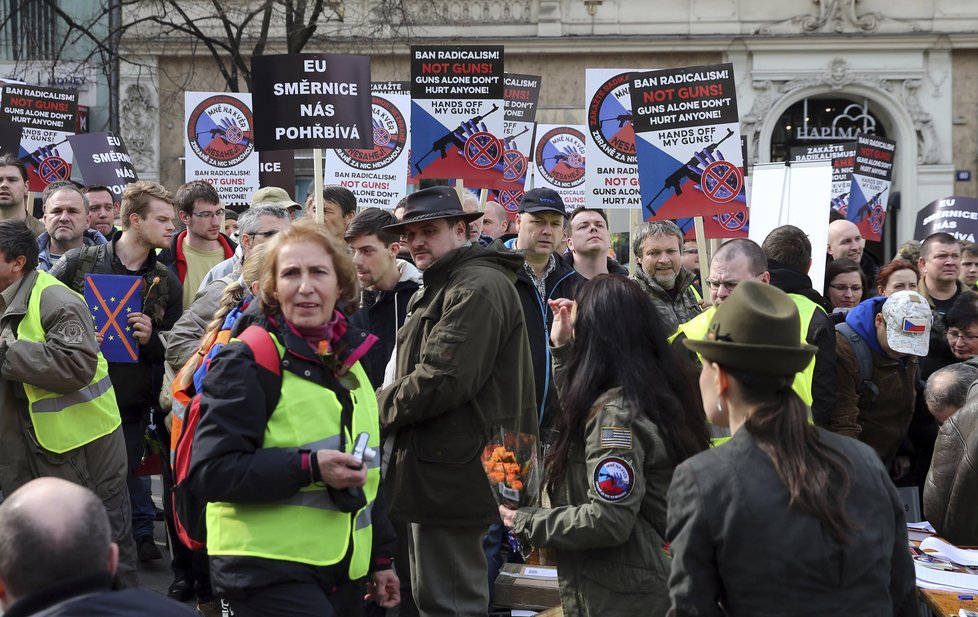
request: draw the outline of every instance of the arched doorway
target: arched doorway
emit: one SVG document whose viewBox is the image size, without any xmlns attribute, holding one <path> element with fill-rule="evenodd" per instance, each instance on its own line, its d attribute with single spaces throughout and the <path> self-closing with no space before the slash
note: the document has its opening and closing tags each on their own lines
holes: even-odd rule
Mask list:
<svg viewBox="0 0 978 617">
<path fill-rule="evenodd" d="M 864 97 L 859 100 L 834 93 L 825 93 L 804 98 L 788 107 L 774 124 L 770 142 L 772 162 L 791 160 L 791 148 L 801 148 L 805 146 L 854 142 L 860 133 L 887 137 L 886 124 L 873 108 L 868 99 Z"/>
</svg>

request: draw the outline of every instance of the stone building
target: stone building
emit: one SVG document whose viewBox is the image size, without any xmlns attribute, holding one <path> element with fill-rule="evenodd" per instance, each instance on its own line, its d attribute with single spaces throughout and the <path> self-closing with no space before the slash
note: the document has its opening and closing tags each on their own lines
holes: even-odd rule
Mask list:
<svg viewBox="0 0 978 617">
<path fill-rule="evenodd" d="M 785 160 L 789 146 L 843 141 L 855 125 L 898 142 L 893 191 L 899 193 L 899 204 L 889 215 L 886 252 L 912 235 L 917 210 L 935 199 L 952 194 L 978 196 L 976 156 L 978 145 L 978 4 L 972 0 L 686 0 L 663 2 L 652 0 L 449 0 L 405 1 L 398 12 L 377 12 L 391 3 L 374 0 L 336 0 L 329 5 L 343 14 L 345 22 L 327 21 L 318 30 L 330 44 L 312 40 L 304 50 L 371 54 L 374 80 L 408 80 L 410 73 L 408 46 L 415 43 L 504 44 L 506 71 L 543 76 L 538 122 L 584 122 L 584 68 L 659 68 L 730 61 L 735 66 L 742 127 L 751 163 Z M 137 63 L 123 67 L 121 114 L 124 135 L 137 158 L 140 173 L 173 187 L 183 181 L 183 89 L 222 90 L 224 82 L 203 47 L 175 33 L 140 37 L 134 29 L 123 44 Z M 276 53 L 283 48 L 274 26 L 264 53 Z M 297 168 L 301 187 L 309 176 L 308 163 Z M 210 3 L 190 2 L 203 12 Z"/>
</svg>

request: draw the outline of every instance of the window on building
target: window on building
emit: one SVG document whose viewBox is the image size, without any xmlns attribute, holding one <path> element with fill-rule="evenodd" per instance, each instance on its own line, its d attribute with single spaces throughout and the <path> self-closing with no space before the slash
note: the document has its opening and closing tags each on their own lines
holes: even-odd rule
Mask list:
<svg viewBox="0 0 978 617">
<path fill-rule="evenodd" d="M 886 138 L 886 130 L 879 117 L 874 112 L 870 103 L 866 99 L 832 98 L 822 98 L 810 97 L 794 104 L 780 117 L 772 133 L 771 142 L 771 162 L 789 161 L 790 148 L 795 147 L 836 143 L 855 142 L 857 134 L 871 134 Z"/>
<path fill-rule="evenodd" d="M 57 33 L 59 21 L 55 7 L 61 3 L 53 0 L 0 0 L 0 15 L 4 16 L 0 26 L 0 47 L 5 58 L 12 61 L 29 60 L 43 60 L 54 59 L 58 53 L 59 43 Z"/>
</svg>

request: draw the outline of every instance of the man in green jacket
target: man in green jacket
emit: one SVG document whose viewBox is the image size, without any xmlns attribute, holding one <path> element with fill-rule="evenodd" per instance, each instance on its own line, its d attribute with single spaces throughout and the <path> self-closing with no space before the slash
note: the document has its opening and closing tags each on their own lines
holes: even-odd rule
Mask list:
<svg viewBox="0 0 978 617">
<path fill-rule="evenodd" d="M 537 431 L 532 363 L 522 308 L 514 284 L 523 257 L 491 247 L 485 248 L 468 241 L 467 223 L 482 213 L 465 213 L 454 190 L 436 186 L 409 195 L 402 222 L 383 230 L 404 235 L 416 266 L 423 271 L 423 286 L 409 302 L 406 322 L 398 333 L 395 380 L 378 395 L 383 429 L 396 433 L 387 479 L 392 519 L 407 523 L 413 594 L 422 617 L 486 614 L 488 603 L 487 564 L 481 541 L 490 524 L 499 522 L 498 511 L 480 460 L 488 433 L 496 428 L 533 434 Z"/>
</svg>

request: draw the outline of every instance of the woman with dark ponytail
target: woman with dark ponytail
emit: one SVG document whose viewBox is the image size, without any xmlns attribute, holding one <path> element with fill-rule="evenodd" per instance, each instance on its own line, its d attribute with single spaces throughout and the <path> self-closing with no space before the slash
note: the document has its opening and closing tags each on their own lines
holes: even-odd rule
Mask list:
<svg viewBox="0 0 978 617">
<path fill-rule="evenodd" d="M 531 546 L 555 548 L 564 616 L 664 616 L 668 608 L 668 556 L 664 543 L 666 494 L 676 464 L 708 447 L 707 427 L 696 396 L 694 380 L 680 368 L 689 360 L 674 355 L 650 298 L 635 282 L 620 276 L 599 275 L 579 288 L 576 306 L 569 299 L 551 302 L 555 318 L 551 336 L 556 378 L 562 411 L 555 424 L 556 436 L 546 457 L 546 480 L 551 508 L 499 509 L 504 523 Z"/>
<path fill-rule="evenodd" d="M 915 578 L 910 555 L 902 502 L 878 456 L 866 444 L 816 428 L 808 422 L 809 410 L 790 387 L 795 373 L 807 366 L 816 348 L 799 341 L 799 314 L 793 302 L 778 288 L 750 281 L 742 282 L 715 313 L 705 341 L 686 340 L 685 345 L 703 357 L 700 386 L 705 412 L 712 423 L 729 427 L 733 436 L 728 443 L 693 457 L 677 468 L 669 494 L 667 535 L 673 556 L 670 583 L 673 616 L 819 615 L 916 615 Z"/>
</svg>

